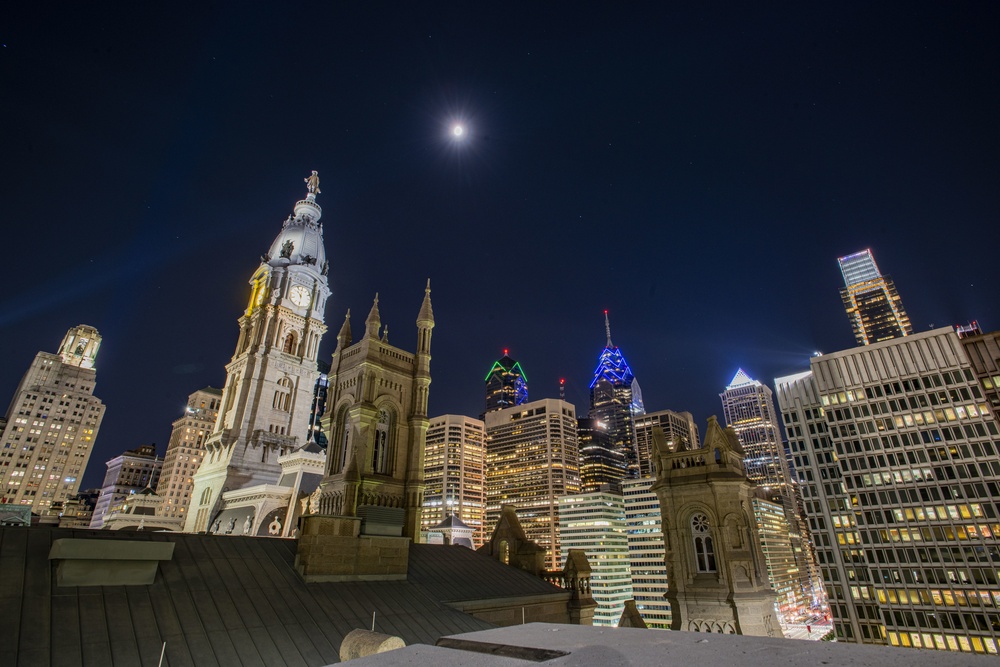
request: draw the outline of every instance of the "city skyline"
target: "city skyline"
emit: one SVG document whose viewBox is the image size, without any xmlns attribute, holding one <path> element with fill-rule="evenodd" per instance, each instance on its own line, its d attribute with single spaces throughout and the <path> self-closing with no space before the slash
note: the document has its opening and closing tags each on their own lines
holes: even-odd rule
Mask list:
<svg viewBox="0 0 1000 667">
<path fill-rule="evenodd" d="M 532 398 L 555 398 L 565 377 L 567 399 L 583 414 L 605 308 L 643 389 L 647 410 L 690 411 L 697 423 L 718 412 L 717 391 L 740 366 L 762 381 L 807 369 L 812 351 L 849 349 L 854 340 L 840 302 L 837 257 L 871 247 L 903 292 L 915 332 L 977 319 L 990 331 L 1000 322 L 989 243 L 973 243 L 997 223 L 1000 132 L 991 119 L 998 101 L 991 77 L 996 7 L 957 9 L 927 4 L 902 17 L 886 8 L 804 8 L 771 14 L 742 9 L 725 17 L 694 8 L 572 16 L 541 8 L 532 26 L 503 14 L 449 16 L 408 7 L 376 21 L 372 9 L 311 8 L 308 13 L 242 11 L 241 25 L 219 38 L 220 13 L 199 20 L 152 9 L 17 8 L 3 34 L 1 82 L 19 102 L 0 111 L 7 126 L 20 129 L 4 139 L 5 220 L 44 224 L 52 244 L 8 258 L 16 288 L 0 298 L 0 335 L 5 343 L 0 393 L 9 397 L 38 350 L 53 350 L 66 329 L 88 323 L 104 336 L 95 392 L 108 408 L 83 485 L 97 486 L 104 461 L 142 443 L 156 442 L 161 453 L 191 391 L 221 385 L 250 287 L 245 281 L 301 191 L 301 177 L 319 170 L 332 295 L 324 317 L 336 327 L 349 307 L 359 318 L 380 290 L 394 342 L 412 348 L 410 290 L 430 276 L 439 319 L 429 413 L 481 414 L 482 375 L 507 347 L 532 379 Z M 469 128 L 461 146 L 444 135 L 456 118 Z M 328 332 L 318 358 L 328 361 L 336 340 Z M 732 287 L 744 269 L 755 278 Z"/>
</svg>

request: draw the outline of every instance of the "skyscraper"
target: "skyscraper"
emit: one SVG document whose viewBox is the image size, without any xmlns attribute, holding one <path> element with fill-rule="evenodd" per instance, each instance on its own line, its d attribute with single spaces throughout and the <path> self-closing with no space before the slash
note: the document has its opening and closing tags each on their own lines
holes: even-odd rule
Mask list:
<svg viewBox="0 0 1000 667">
<path fill-rule="evenodd" d="M 633 595 L 637 608 L 649 628 L 670 629 L 671 623 L 670 606 L 666 599 L 668 587 L 665 560 L 665 546 L 659 500 L 656 493 L 650 489 L 655 480 L 649 477 L 623 481 L 623 487 L 628 549 Z"/>
<path fill-rule="evenodd" d="M 559 569 L 560 549 L 558 522 L 558 497 L 580 493 L 577 422 L 574 405 L 558 399 L 542 399 L 517 406 L 487 413 L 485 417 L 486 435 L 487 532 L 491 533 L 499 520 L 503 506 L 512 505 L 517 508 L 517 515 L 528 538 L 546 550 L 546 567 L 551 570 Z"/>
<path fill-rule="evenodd" d="M 593 618 L 593 625 L 616 627 L 623 611 L 625 601 L 633 598 L 623 496 L 618 493 L 601 491 L 561 497 L 558 502 L 561 561 L 565 561 L 571 548 L 584 550 L 592 570 L 591 581 L 592 594 L 598 605 Z"/>
<path fill-rule="evenodd" d="M 995 565 L 1000 554 L 1000 430 L 985 398 L 966 347 L 951 328 L 943 328 L 812 358 L 810 371 L 776 379 L 777 396 L 830 600 L 837 640 L 996 654 L 1000 648 L 1000 586 Z"/>
<path fill-rule="evenodd" d="M 107 462 L 107 472 L 91 519 L 90 528 L 99 529 L 104 526 L 105 517 L 121 509 L 130 496 L 142 491 L 147 487 L 156 488 L 164 460 L 157 457 L 155 445 L 142 445 L 132 450 L 128 450 Z"/>
<path fill-rule="evenodd" d="M 251 287 L 247 308 L 239 320 L 239 334 L 233 358 L 228 365 L 220 412 L 214 430 L 207 440 L 205 458 L 194 478 L 192 501 L 184 529 L 189 532 L 206 530 L 220 506 L 222 491 L 278 482 L 282 470 L 276 459 L 306 443 L 309 432 L 309 422 L 318 373 L 317 362 L 320 341 L 326 330 L 323 311 L 330 292 L 327 282 L 328 267 L 320 222 L 322 210 L 315 200 L 319 192 L 319 177 L 314 173 L 307 181 L 307 197 L 297 202 L 249 281 Z"/>
<path fill-rule="evenodd" d="M 611 447 L 623 454 L 628 469 L 625 476 L 634 478 L 639 476 L 639 464 L 635 441 L 634 420 L 635 415 L 645 413 L 638 384 L 620 349 L 612 343 L 608 316 L 605 310 L 606 345 L 601 354 L 590 387 L 590 410 L 588 416 L 606 425 Z"/>
<path fill-rule="evenodd" d="M 426 438 L 426 447 L 424 461 L 424 490 L 421 530 L 426 531 L 454 514 L 473 531 L 472 543 L 476 549 L 485 542 L 486 497 L 485 474 L 485 424 L 480 420 L 460 415 L 443 415 L 430 420 Z"/>
<path fill-rule="evenodd" d="M 30 505 L 32 512 L 41 514 L 55 502 L 62 502 L 77 493 L 105 412 L 105 405 L 93 394 L 96 378 L 95 361 L 102 339 L 95 328 L 80 324 L 67 332 L 56 354 L 39 351 L 21 381 L 8 408 L 0 442 L 0 502 Z"/>
<path fill-rule="evenodd" d="M 581 490 L 585 493 L 601 490 L 610 490 L 619 494 L 622 480 L 627 476 L 627 465 L 624 453 L 613 445 L 607 424 L 595 418 L 586 417 L 578 419 L 578 430 Z"/>
<path fill-rule="evenodd" d="M 747 476 L 771 497 L 776 498 L 786 493 L 789 475 L 780 433 L 778 418 L 774 408 L 773 395 L 769 387 L 749 377 L 742 369 L 739 369 L 721 396 L 725 424 L 733 427 L 743 448 Z"/>
<path fill-rule="evenodd" d="M 222 391 L 210 386 L 190 394 L 182 416 L 174 421 L 156 491 L 164 500 L 159 509 L 160 515 L 167 518 L 184 518 L 189 508 L 193 484 L 193 476 L 198 470 L 203 457 L 205 441 L 214 428 L 222 398 Z"/>
<path fill-rule="evenodd" d="M 892 278 L 880 273 L 870 249 L 838 258 L 845 285 L 841 290 L 842 299 L 859 346 L 899 337 L 913 334 L 912 326 L 904 309 Z"/>
<path fill-rule="evenodd" d="M 490 412 L 520 405 L 528 401 L 528 392 L 527 379 L 519 363 L 510 357 L 505 348 L 504 356 L 494 362 L 485 379 L 485 412 Z"/>
<path fill-rule="evenodd" d="M 799 515 L 798 491 L 792 484 L 771 389 L 739 369 L 724 392 L 720 394 L 726 423 L 733 428 L 742 447 L 747 477 L 757 485 L 757 493 L 771 502 L 753 502 L 754 517 L 761 537 L 770 581 L 778 599 L 782 620 L 793 621 L 798 613 L 809 608 L 815 586 L 810 577 L 813 572 L 808 532 Z M 783 518 L 774 516 L 776 506 L 782 508 Z"/>
<path fill-rule="evenodd" d="M 654 431 L 662 430 L 665 442 L 673 449 L 697 449 L 700 445 L 698 428 L 691 413 L 665 410 L 635 416 L 635 428 L 638 459 L 639 478 L 652 477 L 654 472 L 651 467 Z"/>
</svg>

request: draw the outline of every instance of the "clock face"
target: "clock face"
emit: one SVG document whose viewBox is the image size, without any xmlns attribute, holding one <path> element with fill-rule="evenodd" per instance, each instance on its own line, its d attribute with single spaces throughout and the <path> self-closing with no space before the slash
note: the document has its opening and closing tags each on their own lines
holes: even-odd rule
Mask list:
<svg viewBox="0 0 1000 667">
<path fill-rule="evenodd" d="M 310 300 L 310 292 L 306 287 L 299 285 L 292 287 L 290 293 L 290 300 L 297 306 L 302 307 L 307 305 Z"/>
</svg>

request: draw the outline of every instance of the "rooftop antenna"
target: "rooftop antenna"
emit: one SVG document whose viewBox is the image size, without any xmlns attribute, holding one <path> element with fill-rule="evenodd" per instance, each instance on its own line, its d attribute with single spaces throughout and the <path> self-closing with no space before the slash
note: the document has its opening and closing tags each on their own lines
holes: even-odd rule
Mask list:
<svg viewBox="0 0 1000 667">
<path fill-rule="evenodd" d="M 605 317 L 605 324 L 607 339 L 607 347 L 609 348 L 613 347 L 611 337 L 610 329 L 610 325 L 608 317 L 608 311 L 606 310 L 604 311 Z"/>
<path fill-rule="evenodd" d="M 560 400 L 565 400 L 565 378 L 560 379 L 559 388 L 559 392 Z"/>
</svg>

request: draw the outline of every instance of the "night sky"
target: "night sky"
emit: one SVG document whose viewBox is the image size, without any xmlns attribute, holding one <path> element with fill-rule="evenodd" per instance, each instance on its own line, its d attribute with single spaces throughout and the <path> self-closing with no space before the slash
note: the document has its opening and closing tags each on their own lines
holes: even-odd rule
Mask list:
<svg viewBox="0 0 1000 667">
<path fill-rule="evenodd" d="M 413 351 L 424 281 L 431 277 L 435 317 L 430 413 L 480 414 L 484 375 L 505 347 L 524 366 L 532 399 L 557 396 L 559 378 L 567 378 L 567 398 L 585 415 L 589 382 L 604 342 L 603 310 L 609 309 L 613 336 L 641 384 L 647 409 L 690 410 L 700 423 L 721 410 L 718 395 L 740 366 L 761 381 L 806 369 L 813 350 L 835 351 L 855 345 L 840 299 L 837 257 L 871 246 L 882 271 L 893 276 L 916 331 L 979 319 L 988 331 L 1000 327 L 997 262 L 1000 212 L 1000 11 L 999 3 L 796 3 L 771 10 L 692 3 L 545 4 L 311 3 L 200 3 L 19 3 L 4 7 L 0 24 L 0 213 L 6 238 L 6 288 L 0 295 L 0 401 L 6 401 L 38 350 L 54 352 L 68 328 L 86 322 L 103 334 L 95 392 L 108 406 L 83 487 L 99 485 L 107 458 L 143 443 L 157 442 L 161 454 L 189 393 L 206 385 L 221 386 L 249 293 L 248 279 L 304 189 L 303 178 L 318 170 L 331 289 L 322 359 L 328 360 L 348 306 L 358 335 L 376 290 L 391 343 Z M 457 144 L 447 133 L 459 120 L 469 135 Z"/>
</svg>

